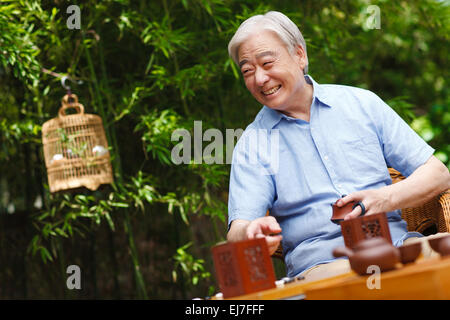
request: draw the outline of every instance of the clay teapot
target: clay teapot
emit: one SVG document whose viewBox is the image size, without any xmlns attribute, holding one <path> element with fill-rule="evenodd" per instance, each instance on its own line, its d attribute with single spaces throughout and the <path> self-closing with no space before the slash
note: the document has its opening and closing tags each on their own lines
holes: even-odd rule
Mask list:
<svg viewBox="0 0 450 320">
<path fill-rule="evenodd" d="M 396 264 L 400 262 L 400 251 L 384 238 L 380 237 L 375 237 L 366 239 L 359 242 L 351 249 L 344 247 L 338 247 L 333 250 L 334 257 L 348 256 L 352 270 L 361 275 L 367 275 L 367 268 L 372 265 L 378 266 L 381 272 L 395 269 Z"/>
</svg>

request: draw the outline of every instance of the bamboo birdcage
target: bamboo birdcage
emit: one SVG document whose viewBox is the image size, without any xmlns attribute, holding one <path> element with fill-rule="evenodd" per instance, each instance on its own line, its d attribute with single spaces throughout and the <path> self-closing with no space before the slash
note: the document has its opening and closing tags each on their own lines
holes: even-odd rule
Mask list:
<svg viewBox="0 0 450 320">
<path fill-rule="evenodd" d="M 42 129 L 42 139 L 50 192 L 54 192 L 84 187 L 95 191 L 102 184 L 109 184 L 113 182 L 113 175 L 107 141 L 101 117 L 91 114 L 85 114 L 83 105 L 78 102 L 78 97 L 74 94 L 66 94 L 62 100 L 62 105 L 59 111 L 58 116 L 44 123 Z M 77 114 L 66 114 L 66 110 L 71 108 L 77 109 Z"/>
</svg>

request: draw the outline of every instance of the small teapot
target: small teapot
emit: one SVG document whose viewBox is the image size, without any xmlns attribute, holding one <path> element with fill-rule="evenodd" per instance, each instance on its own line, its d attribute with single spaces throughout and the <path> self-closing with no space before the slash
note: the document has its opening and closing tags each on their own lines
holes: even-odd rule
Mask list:
<svg viewBox="0 0 450 320">
<path fill-rule="evenodd" d="M 374 237 L 372 238 L 366 239 L 359 242 L 353 247 L 353 250 L 346 247 L 338 247 L 333 250 L 333 256 L 336 257 L 348 256 L 351 268 L 360 275 L 367 275 L 367 268 L 372 265 L 378 266 L 381 272 L 395 269 L 396 264 L 400 262 L 400 251 L 390 243 L 384 237 Z"/>
</svg>

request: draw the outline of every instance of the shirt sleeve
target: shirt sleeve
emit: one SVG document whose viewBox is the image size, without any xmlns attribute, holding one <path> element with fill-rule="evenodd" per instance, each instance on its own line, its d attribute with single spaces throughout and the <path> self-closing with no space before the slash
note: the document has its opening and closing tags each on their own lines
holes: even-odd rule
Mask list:
<svg viewBox="0 0 450 320">
<path fill-rule="evenodd" d="M 232 221 L 236 219 L 253 220 L 257 218 L 265 216 L 267 210 L 271 208 L 275 197 L 275 188 L 273 179 L 267 166 L 258 154 L 257 150 L 258 144 L 252 139 L 248 129 L 243 134 L 237 143 L 233 153 L 230 177 L 228 207 L 228 229 Z"/>
<path fill-rule="evenodd" d="M 406 177 L 412 174 L 417 168 L 425 163 L 433 154 L 435 150 L 424 141 L 397 113 L 379 97 L 374 94 L 372 110 L 375 111 L 375 122 L 382 145 L 385 159 L 388 166 L 393 168 L 400 172 Z"/>
</svg>

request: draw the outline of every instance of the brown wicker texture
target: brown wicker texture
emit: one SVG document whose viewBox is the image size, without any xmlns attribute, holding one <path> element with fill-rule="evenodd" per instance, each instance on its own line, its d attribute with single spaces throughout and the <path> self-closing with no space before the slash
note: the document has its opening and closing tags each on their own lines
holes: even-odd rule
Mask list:
<svg viewBox="0 0 450 320">
<path fill-rule="evenodd" d="M 449 189 L 425 204 L 419 207 L 402 209 L 402 217 L 407 223 L 408 231 L 413 231 L 422 232 L 434 225 L 437 227 L 437 232 L 450 232 L 450 189 Z M 398 171 L 392 168 L 388 168 L 393 183 L 406 179 Z M 272 256 L 276 258 L 284 259 L 282 246 L 280 245 Z"/>
<path fill-rule="evenodd" d="M 58 116 L 44 123 L 42 129 L 42 137 L 45 161 L 47 169 L 49 188 L 52 193 L 54 192 L 84 187 L 94 191 L 102 184 L 109 184 L 113 182 L 113 176 L 108 149 L 108 145 L 103 126 L 102 120 L 99 116 L 91 114 L 84 114 L 84 108 L 82 104 L 78 103 L 78 97 L 74 94 L 63 96 L 61 107 Z M 77 113 L 73 114 L 66 114 L 66 110 L 71 108 L 77 109 Z"/>
<path fill-rule="evenodd" d="M 450 232 L 450 190 L 447 190 L 435 198 L 421 206 L 413 208 L 408 208 L 402 209 L 402 217 L 407 223 L 409 231 L 415 231 L 422 232 L 434 225 L 436 226 L 438 232 Z M 393 183 L 403 180 L 404 178 L 399 172 L 392 168 L 389 168 L 389 172 L 391 176 Z"/>
</svg>

